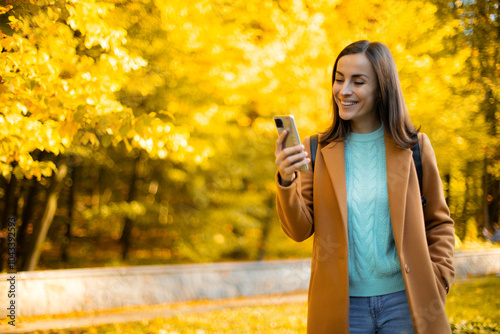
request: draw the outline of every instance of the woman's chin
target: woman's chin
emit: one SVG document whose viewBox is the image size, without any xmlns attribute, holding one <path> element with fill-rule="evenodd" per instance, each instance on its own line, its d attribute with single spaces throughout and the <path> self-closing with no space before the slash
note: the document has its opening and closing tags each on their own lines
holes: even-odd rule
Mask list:
<svg viewBox="0 0 500 334">
<path fill-rule="evenodd" d="M 344 112 L 340 111 L 342 112 L 339 112 L 339 115 L 342 120 L 347 121 L 351 120 L 352 118 L 350 113 Z"/>
</svg>

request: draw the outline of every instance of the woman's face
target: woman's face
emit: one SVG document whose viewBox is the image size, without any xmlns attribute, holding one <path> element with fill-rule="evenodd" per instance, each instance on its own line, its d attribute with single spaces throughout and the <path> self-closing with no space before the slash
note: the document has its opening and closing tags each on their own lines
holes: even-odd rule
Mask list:
<svg viewBox="0 0 500 334">
<path fill-rule="evenodd" d="M 337 67 L 334 79 L 333 90 L 334 100 L 338 107 L 340 117 L 344 120 L 351 120 L 351 130 L 358 133 L 369 133 L 378 129 L 381 124 L 376 112 L 376 104 L 379 91 L 377 77 L 373 67 L 368 58 L 361 53 L 343 56 L 338 60 Z"/>
</svg>

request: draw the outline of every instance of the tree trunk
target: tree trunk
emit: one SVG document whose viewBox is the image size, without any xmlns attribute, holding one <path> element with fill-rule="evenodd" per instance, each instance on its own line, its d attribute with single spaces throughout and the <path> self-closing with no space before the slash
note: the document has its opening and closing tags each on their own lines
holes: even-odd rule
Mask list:
<svg viewBox="0 0 500 334">
<path fill-rule="evenodd" d="M 134 225 L 134 221 L 128 217 L 125 220 L 123 229 L 122 234 L 120 239 L 120 243 L 123 247 L 122 252 L 122 259 L 125 260 L 128 258 L 128 253 L 130 249 L 131 243 L 131 236 Z M 137 158 L 134 159 L 132 175 L 130 182 L 129 192 L 127 200 L 129 203 L 134 200 L 135 200 L 137 191 L 136 186 L 136 182 L 138 178 L 138 165 L 140 162 L 140 153 Z"/>
<path fill-rule="evenodd" d="M 21 224 L 18 231 L 18 240 L 17 244 L 18 248 L 18 269 L 20 269 L 27 255 L 27 249 L 30 237 L 32 234 L 29 232 L 28 227 L 32 218 L 35 206 L 35 200 L 38 192 L 37 187 L 37 182 L 34 180 L 29 180 L 28 188 L 22 214 Z"/>
<path fill-rule="evenodd" d="M 489 198 L 489 213 L 491 222 L 494 222 L 499 223 L 500 221 L 500 210 L 499 206 L 500 198 L 500 180 L 496 180 L 491 183 L 490 187 L 490 191 L 492 195 L 490 200 Z"/>
<path fill-rule="evenodd" d="M 9 218 L 13 217 L 16 218 L 18 200 L 16 194 L 16 190 L 18 182 L 14 174 L 12 174 L 10 180 L 7 184 L 5 193 L 4 210 L 1 223 L 1 231 L 7 231 L 8 224 Z M 1 240 L 0 247 L 0 272 L 4 270 L 6 267 L 8 257 L 7 246 L 7 242 L 8 238 L 6 235 L 6 238 Z"/>
<path fill-rule="evenodd" d="M 57 207 L 58 198 L 63 185 L 63 181 L 67 173 L 67 166 L 64 160 L 60 160 L 62 161 L 58 169 L 57 173 L 53 176 L 52 183 L 48 191 L 44 213 L 37 227 L 34 231 L 33 240 L 28 248 L 28 253 L 24 264 L 21 270 L 31 271 L 35 269 L 41 254 L 41 247 L 44 241 L 55 214 Z"/>
<path fill-rule="evenodd" d="M 446 173 L 444 176 L 445 185 L 446 185 L 445 199 L 447 204 L 449 205 L 450 203 L 450 186 L 451 178 L 450 173 Z"/>
<path fill-rule="evenodd" d="M 268 212 L 263 228 L 262 233 L 262 237 L 259 246 L 259 250 L 257 260 L 259 261 L 263 260 L 266 255 L 267 241 L 269 234 L 272 221 L 275 216 L 275 212 L 276 212 L 274 204 L 275 203 L 275 199 L 274 195 L 270 195 L 268 199 Z"/>
<path fill-rule="evenodd" d="M 461 216 L 461 221 L 456 226 L 456 233 L 459 238 L 462 239 L 465 237 L 466 229 L 466 223 L 468 219 L 469 211 L 468 205 L 471 200 L 471 184 L 470 179 L 472 178 L 473 162 L 466 162 L 466 168 L 464 177 L 465 183 L 465 190 L 464 194 L 462 211 Z"/>
<path fill-rule="evenodd" d="M 481 226 L 485 218 L 483 214 L 483 164 L 484 160 L 479 160 L 473 163 L 472 176 L 472 185 L 471 194 L 472 192 L 471 200 L 473 204 L 473 211 L 469 214 L 474 217 L 476 221 L 476 227 L 479 232 L 479 226 Z"/>
<path fill-rule="evenodd" d="M 481 225 L 485 228 L 488 228 L 490 225 L 490 219 L 488 203 L 489 190 L 490 176 L 487 169 L 488 165 L 488 163 L 487 152 L 483 162 L 482 194 L 483 192 L 482 201 L 482 209 L 483 221 Z"/>
<path fill-rule="evenodd" d="M 70 175 L 71 183 L 68 196 L 68 215 L 66 225 L 65 236 L 63 239 L 61 258 L 64 263 L 68 263 L 69 259 L 69 247 L 71 240 L 72 216 L 74 204 L 75 190 L 74 192 L 76 181 L 75 179 L 76 175 L 76 171 L 77 167 L 70 167 Z"/>
</svg>

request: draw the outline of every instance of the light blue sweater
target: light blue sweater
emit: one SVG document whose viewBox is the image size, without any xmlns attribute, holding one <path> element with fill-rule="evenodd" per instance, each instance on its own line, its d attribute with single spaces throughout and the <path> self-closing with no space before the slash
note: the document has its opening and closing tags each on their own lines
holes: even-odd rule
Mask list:
<svg viewBox="0 0 500 334">
<path fill-rule="evenodd" d="M 405 289 L 393 235 L 390 214 L 387 186 L 387 177 L 384 132 L 384 127 L 382 126 L 377 130 L 369 134 L 350 133 L 345 142 L 346 183 L 347 187 L 348 219 L 349 284 L 350 296 L 376 296 L 401 291 Z"/>
</svg>

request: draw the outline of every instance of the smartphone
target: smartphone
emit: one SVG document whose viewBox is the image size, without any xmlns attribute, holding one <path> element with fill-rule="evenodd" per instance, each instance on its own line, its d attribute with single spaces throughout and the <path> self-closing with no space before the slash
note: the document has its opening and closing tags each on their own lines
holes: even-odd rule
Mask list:
<svg viewBox="0 0 500 334">
<path fill-rule="evenodd" d="M 287 116 L 275 116 L 274 119 L 278 134 L 278 137 L 285 129 L 289 131 L 285 140 L 285 148 L 299 145 L 301 142 L 294 119 L 294 115 L 289 115 Z M 303 171 L 307 171 L 309 168 L 307 164 L 302 166 L 300 170 Z"/>
</svg>

